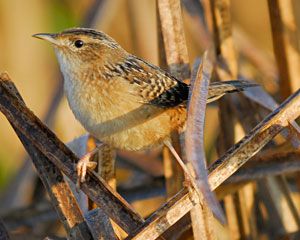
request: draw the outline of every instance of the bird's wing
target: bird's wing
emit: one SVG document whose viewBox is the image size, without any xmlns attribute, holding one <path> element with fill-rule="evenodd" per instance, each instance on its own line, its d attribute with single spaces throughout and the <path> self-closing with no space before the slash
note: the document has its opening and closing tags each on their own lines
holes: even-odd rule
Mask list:
<svg viewBox="0 0 300 240">
<path fill-rule="evenodd" d="M 153 105 L 164 108 L 174 107 L 186 102 L 188 98 L 189 90 L 189 85 L 186 84 L 178 80 L 169 74 L 158 67 L 148 63 L 143 60 L 133 56 L 127 58 L 124 62 L 129 70 L 126 71 L 127 79 L 133 86 L 133 95 L 139 95 L 140 101 L 144 103 Z"/>
<path fill-rule="evenodd" d="M 187 102 L 189 95 L 189 85 L 185 84 L 158 67 L 134 56 L 130 55 L 123 61 L 115 66 L 114 73 L 120 73 L 120 76 L 125 77 L 128 82 L 132 85 L 131 92 L 134 96 L 138 96 L 138 99 L 141 103 L 154 105 L 163 108 L 168 108 L 178 106 Z M 242 91 L 248 87 L 258 86 L 257 85 L 248 81 L 242 80 L 234 80 L 230 81 L 214 82 L 210 84 L 208 91 L 208 97 L 207 102 L 215 101 L 227 93 L 238 92 Z"/>
</svg>

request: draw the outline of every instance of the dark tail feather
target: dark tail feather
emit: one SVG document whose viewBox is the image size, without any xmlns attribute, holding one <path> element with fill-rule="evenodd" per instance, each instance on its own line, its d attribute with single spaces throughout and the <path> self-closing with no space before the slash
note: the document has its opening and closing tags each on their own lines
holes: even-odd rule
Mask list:
<svg viewBox="0 0 300 240">
<path fill-rule="evenodd" d="M 250 87 L 254 87 L 259 86 L 258 84 L 254 83 L 244 80 L 234 80 L 230 81 L 224 81 L 214 82 L 210 84 L 208 94 L 207 102 L 211 102 L 217 100 L 227 93 L 239 92 L 243 91 L 247 88 Z"/>
</svg>

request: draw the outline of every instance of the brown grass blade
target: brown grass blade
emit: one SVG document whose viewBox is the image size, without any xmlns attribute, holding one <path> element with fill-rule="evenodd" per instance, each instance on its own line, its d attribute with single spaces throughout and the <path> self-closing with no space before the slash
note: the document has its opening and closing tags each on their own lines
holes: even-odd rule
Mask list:
<svg viewBox="0 0 300 240">
<path fill-rule="evenodd" d="M 191 165 L 195 174 L 195 178 L 197 186 L 203 195 L 205 201 L 211 209 L 215 215 L 222 223 L 226 222 L 224 215 L 215 196 L 211 191 L 208 182 L 208 176 L 206 168 L 206 160 L 204 146 L 204 128 L 206 105 L 208 92 L 208 88 L 212 73 L 213 68 L 211 60 L 208 52 L 206 52 L 203 57 L 202 63 L 199 68 L 195 81 L 192 85 L 191 90 L 191 94 L 188 106 L 188 110 L 187 127 L 185 135 L 186 156 L 188 161 Z"/>
<path fill-rule="evenodd" d="M 236 53 L 232 35 L 232 27 L 230 9 L 230 0 L 205 0 L 206 5 L 210 4 L 210 8 L 205 8 L 207 18 L 210 17 L 209 22 L 212 22 L 212 25 L 210 31 L 212 33 L 214 45 L 216 59 L 222 64 L 223 68 L 219 68 L 218 71 L 219 78 L 222 80 L 235 79 L 237 78 L 238 70 L 238 66 Z M 207 11 L 212 11 L 208 14 Z"/>
<path fill-rule="evenodd" d="M 206 15 L 206 19 L 210 18 L 211 25 L 209 25 L 214 45 L 214 53 L 216 62 L 221 64 L 223 68 L 216 68 L 217 80 L 223 81 L 231 79 L 236 79 L 238 74 L 238 64 L 232 34 L 232 27 L 230 9 L 230 0 L 206 0 L 206 6 L 205 10 Z M 219 113 L 220 130 L 217 141 L 217 150 L 219 157 L 234 144 L 234 118 L 232 113 L 230 96 L 225 96 L 222 100 L 218 102 L 219 110 L 218 115 Z M 226 217 L 234 219 L 234 215 L 228 213 Z M 231 221 L 228 221 L 230 231 L 232 230 Z M 225 201 L 225 205 L 230 203 L 230 201 Z M 228 196 L 228 198 L 232 198 L 232 196 Z"/>
</svg>

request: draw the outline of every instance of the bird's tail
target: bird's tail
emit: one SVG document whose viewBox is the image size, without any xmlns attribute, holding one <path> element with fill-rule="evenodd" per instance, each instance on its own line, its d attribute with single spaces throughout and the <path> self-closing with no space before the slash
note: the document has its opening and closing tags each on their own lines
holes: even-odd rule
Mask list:
<svg viewBox="0 0 300 240">
<path fill-rule="evenodd" d="M 254 87 L 259 86 L 258 84 L 254 83 L 244 80 L 234 80 L 230 81 L 226 81 L 212 82 L 209 87 L 208 94 L 207 103 L 212 102 L 219 99 L 220 98 L 224 95 L 228 93 L 239 92 L 243 91 L 247 88 L 250 87 Z"/>
</svg>

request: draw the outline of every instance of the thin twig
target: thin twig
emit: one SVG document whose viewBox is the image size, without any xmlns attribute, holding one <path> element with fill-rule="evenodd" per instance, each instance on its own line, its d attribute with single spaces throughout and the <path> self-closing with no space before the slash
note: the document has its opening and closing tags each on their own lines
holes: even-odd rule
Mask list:
<svg viewBox="0 0 300 240">
<path fill-rule="evenodd" d="M 287 203 L 283 209 L 283 213 L 286 214 L 289 212 L 291 217 L 285 218 L 287 219 L 289 219 L 285 221 L 289 224 L 289 226 L 293 225 L 291 223 L 292 220 L 295 225 L 296 230 L 298 230 L 300 227 L 300 220 L 299 216 L 298 211 L 294 203 L 291 195 L 291 191 L 289 189 L 287 181 L 284 176 L 278 176 L 274 179 L 276 179 L 277 185 L 279 188 L 283 196 L 285 202 Z M 288 211 L 285 210 L 287 209 Z"/>
</svg>

